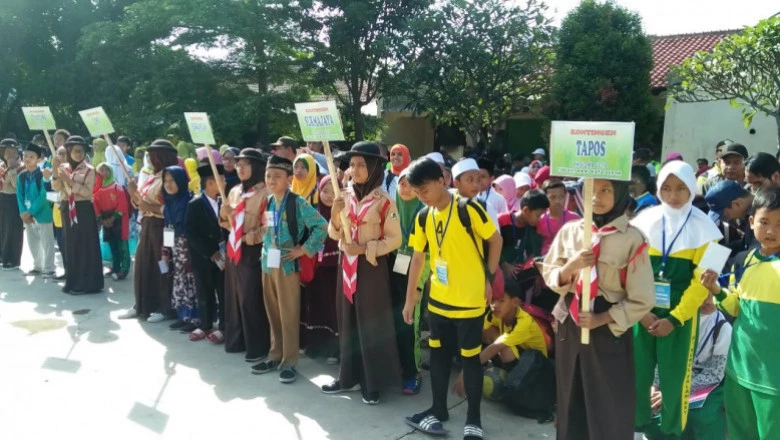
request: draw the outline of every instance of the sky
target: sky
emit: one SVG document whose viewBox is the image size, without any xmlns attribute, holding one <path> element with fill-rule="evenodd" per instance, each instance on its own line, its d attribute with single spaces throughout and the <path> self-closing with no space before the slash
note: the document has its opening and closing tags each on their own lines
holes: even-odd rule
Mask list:
<svg viewBox="0 0 780 440">
<path fill-rule="evenodd" d="M 747 26 L 755 25 L 758 21 L 780 12 L 780 1 L 772 0 L 614 0 L 614 2 L 634 12 L 638 12 L 642 18 L 645 32 L 651 35 L 665 35 L 685 33 L 693 33 L 731 29 L 737 29 Z M 579 4 L 580 0 L 546 0 L 556 24 L 558 26 L 565 15 Z"/>
</svg>

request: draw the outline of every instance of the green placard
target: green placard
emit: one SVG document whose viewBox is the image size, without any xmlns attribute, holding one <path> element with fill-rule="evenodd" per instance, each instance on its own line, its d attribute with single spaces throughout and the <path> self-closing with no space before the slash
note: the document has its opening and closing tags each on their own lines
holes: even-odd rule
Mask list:
<svg viewBox="0 0 780 440">
<path fill-rule="evenodd" d="M 631 176 L 635 122 L 597 122 L 553 121 L 551 131 L 550 144 L 551 176 L 596 178 L 629 181 Z"/>
<path fill-rule="evenodd" d="M 79 111 L 79 113 L 92 136 L 97 137 L 113 133 L 114 131 L 113 125 L 102 107 L 97 107 L 87 110 Z"/>
<path fill-rule="evenodd" d="M 56 124 L 50 109 L 49 107 L 22 107 L 22 110 L 30 130 L 56 130 Z"/>
<path fill-rule="evenodd" d="M 335 101 L 326 101 L 324 102 L 302 103 L 295 104 L 296 111 L 302 134 L 304 140 L 308 142 L 327 141 L 345 141 L 340 116 Z"/>
<path fill-rule="evenodd" d="M 184 114 L 191 136 L 193 143 L 197 144 L 212 145 L 216 144 L 210 123 L 207 113 L 190 112 Z"/>
</svg>

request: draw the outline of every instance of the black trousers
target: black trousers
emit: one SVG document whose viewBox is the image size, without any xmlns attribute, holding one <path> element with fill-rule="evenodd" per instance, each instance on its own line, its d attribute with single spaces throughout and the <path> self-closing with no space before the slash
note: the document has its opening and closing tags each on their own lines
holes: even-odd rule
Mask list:
<svg viewBox="0 0 780 440">
<path fill-rule="evenodd" d="M 194 268 L 195 284 L 198 302 L 198 307 L 201 321 L 200 328 L 205 331 L 212 330 L 214 320 L 218 318 L 218 327 L 220 331 L 224 331 L 225 325 L 225 289 L 224 272 L 219 269 L 215 264 L 211 264 L 210 267 L 205 268 L 201 267 Z"/>
</svg>

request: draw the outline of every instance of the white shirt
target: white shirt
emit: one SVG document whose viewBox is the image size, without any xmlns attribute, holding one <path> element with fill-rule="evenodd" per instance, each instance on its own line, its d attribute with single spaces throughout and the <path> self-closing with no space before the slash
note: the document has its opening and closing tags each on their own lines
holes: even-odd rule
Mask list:
<svg viewBox="0 0 780 440">
<path fill-rule="evenodd" d="M 390 196 L 391 200 L 395 201 L 397 192 L 398 182 L 399 177 L 391 174 L 391 170 L 385 170 L 384 177 L 382 183 L 382 189 L 386 191 Z M 394 176 L 391 178 L 389 177 L 390 175 Z"/>
<path fill-rule="evenodd" d="M 488 215 L 491 219 L 495 226 L 497 230 L 500 229 L 498 221 L 498 214 L 493 206 L 485 202 L 485 208 Z M 448 191 L 455 196 L 459 194 L 456 188 L 453 188 Z M 475 198 L 478 199 L 479 197 Z"/>
<path fill-rule="evenodd" d="M 477 198 L 485 202 L 487 206 L 492 206 L 495 211 L 498 215 L 508 212 L 509 210 L 507 206 L 506 199 L 491 187 L 491 188 L 486 191 L 482 192 Z"/>
<path fill-rule="evenodd" d="M 219 218 L 219 209 L 218 204 L 216 200 L 211 198 L 207 195 L 206 195 L 204 191 L 203 195 L 209 203 L 213 210 L 217 218 Z"/>
<path fill-rule="evenodd" d="M 105 153 L 106 162 L 112 167 L 115 181 L 120 185 L 126 187 L 127 183 L 125 175 L 122 171 L 123 166 L 131 177 L 133 176 L 133 170 L 127 163 L 125 156 L 122 154 L 118 160 L 117 157 L 116 151 L 121 149 L 117 146 L 107 146 Z"/>
</svg>

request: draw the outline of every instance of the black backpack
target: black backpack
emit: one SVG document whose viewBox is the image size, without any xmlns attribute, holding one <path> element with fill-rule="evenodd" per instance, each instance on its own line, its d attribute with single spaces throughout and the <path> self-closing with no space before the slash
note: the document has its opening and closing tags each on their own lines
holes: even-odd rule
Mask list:
<svg viewBox="0 0 780 440">
<path fill-rule="evenodd" d="M 473 230 L 470 217 L 467 208 L 470 205 L 480 215 L 480 219 L 484 222 L 489 221 L 486 211 L 482 202 L 476 202 L 470 199 L 460 197 L 458 200 L 457 212 L 458 218 L 472 240 L 486 268 L 489 247 L 488 243 L 482 239 L 484 254 L 480 252 L 478 242 Z M 431 207 L 427 206 L 420 210 L 418 217 L 418 225 L 424 233 L 427 222 L 427 217 Z M 484 209 L 476 209 L 481 207 Z"/>
<path fill-rule="evenodd" d="M 502 400 L 512 412 L 523 417 L 536 419 L 540 424 L 552 420 L 556 397 L 555 363 L 537 350 L 529 349 L 522 352 L 515 367 L 508 374 Z"/>
</svg>

